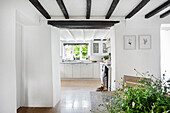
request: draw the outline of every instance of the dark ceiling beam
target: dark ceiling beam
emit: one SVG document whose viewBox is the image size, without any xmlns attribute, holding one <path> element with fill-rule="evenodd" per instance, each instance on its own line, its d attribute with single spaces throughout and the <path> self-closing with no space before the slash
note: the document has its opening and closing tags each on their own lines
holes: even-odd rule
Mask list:
<svg viewBox="0 0 170 113">
<path fill-rule="evenodd" d="M 109 19 L 111 16 L 116 7 L 119 2 L 119 0 L 113 0 L 108 12 L 107 11 L 107 16 L 106 14 L 105 19 Z"/>
<path fill-rule="evenodd" d="M 62 26 L 64 27 L 59 27 L 57 28 L 64 29 L 110 29 L 110 27 L 100 27 L 86 26 L 77 27 L 73 26 Z"/>
<path fill-rule="evenodd" d="M 51 19 L 51 17 L 48 13 L 40 3 L 38 0 L 29 0 L 41 14 L 47 19 Z"/>
<path fill-rule="evenodd" d="M 129 13 L 125 18 L 125 19 L 130 18 L 133 16 L 145 6 L 150 0 L 143 0 Z"/>
<path fill-rule="evenodd" d="M 168 10 L 168 11 L 160 15 L 160 18 L 163 18 L 169 15 L 170 15 L 170 10 Z"/>
<path fill-rule="evenodd" d="M 56 0 L 63 14 L 66 19 L 69 19 L 69 15 L 66 8 L 64 3 L 63 0 Z"/>
<path fill-rule="evenodd" d="M 86 19 L 90 19 L 91 7 L 91 0 L 87 0 L 87 6 L 86 15 Z"/>
<path fill-rule="evenodd" d="M 149 18 L 153 16 L 163 10 L 170 6 L 170 0 L 168 0 L 168 1 L 164 3 L 158 7 L 147 14 L 146 13 L 145 18 Z"/>
<path fill-rule="evenodd" d="M 78 20 L 50 20 L 49 19 L 48 24 L 59 28 L 63 28 L 78 29 L 98 29 L 105 28 L 109 28 L 113 26 L 115 26 L 113 25 L 120 22 L 118 21 L 94 21 Z"/>
</svg>

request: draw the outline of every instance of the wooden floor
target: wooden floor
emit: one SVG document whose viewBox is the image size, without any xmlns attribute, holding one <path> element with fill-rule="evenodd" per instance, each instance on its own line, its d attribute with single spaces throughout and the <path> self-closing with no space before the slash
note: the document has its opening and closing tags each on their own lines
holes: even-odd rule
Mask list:
<svg viewBox="0 0 170 113">
<path fill-rule="evenodd" d="M 61 95 L 61 99 L 59 103 L 53 108 L 23 108 L 25 107 L 18 109 L 18 113 L 90 113 L 91 108 L 90 95 L 90 91 L 95 91 L 97 87 L 101 86 L 100 85 L 100 81 L 95 81 L 73 80 L 63 80 L 62 82 L 61 80 L 62 91 Z"/>
</svg>

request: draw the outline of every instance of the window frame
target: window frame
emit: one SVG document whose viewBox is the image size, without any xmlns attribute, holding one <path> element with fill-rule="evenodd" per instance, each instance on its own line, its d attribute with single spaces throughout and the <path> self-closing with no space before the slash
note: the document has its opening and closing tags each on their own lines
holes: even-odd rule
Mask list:
<svg viewBox="0 0 170 113">
<path fill-rule="evenodd" d="M 87 46 L 88 47 L 88 50 L 87 50 L 87 56 L 91 55 L 89 54 L 89 50 L 90 50 L 90 44 L 89 43 L 87 43 L 83 45 L 83 43 L 74 43 L 73 45 L 70 44 L 71 47 L 71 53 L 72 53 L 72 56 L 71 59 L 66 59 L 66 48 L 65 48 L 66 46 L 65 43 L 63 44 L 63 58 L 64 60 L 74 60 L 74 46 L 79 46 L 80 48 L 79 48 L 80 55 L 79 56 L 80 56 L 80 60 L 87 60 L 82 58 L 82 46 Z M 76 44 L 74 45 L 74 44 Z M 76 45 L 77 44 L 77 45 Z"/>
</svg>

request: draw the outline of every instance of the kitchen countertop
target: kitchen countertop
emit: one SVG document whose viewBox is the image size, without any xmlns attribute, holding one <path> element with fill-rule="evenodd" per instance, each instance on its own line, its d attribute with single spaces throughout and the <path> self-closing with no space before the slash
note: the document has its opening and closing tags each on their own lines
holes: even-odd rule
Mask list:
<svg viewBox="0 0 170 113">
<path fill-rule="evenodd" d="M 109 66 L 108 64 L 104 62 L 100 62 L 100 64 L 104 64 L 106 67 L 111 68 L 111 63 Z"/>
<path fill-rule="evenodd" d="M 89 64 L 98 63 L 100 62 L 62 62 L 59 64 Z"/>
</svg>

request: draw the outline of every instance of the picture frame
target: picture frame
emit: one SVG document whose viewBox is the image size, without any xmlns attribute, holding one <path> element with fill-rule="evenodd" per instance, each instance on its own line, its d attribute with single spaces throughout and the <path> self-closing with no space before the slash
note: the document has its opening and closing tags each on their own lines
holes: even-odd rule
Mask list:
<svg viewBox="0 0 170 113">
<path fill-rule="evenodd" d="M 139 35 L 139 49 L 151 49 L 151 35 Z"/>
<path fill-rule="evenodd" d="M 124 38 L 124 49 L 127 50 L 135 50 L 136 48 L 136 36 L 134 35 L 125 35 Z"/>
</svg>

